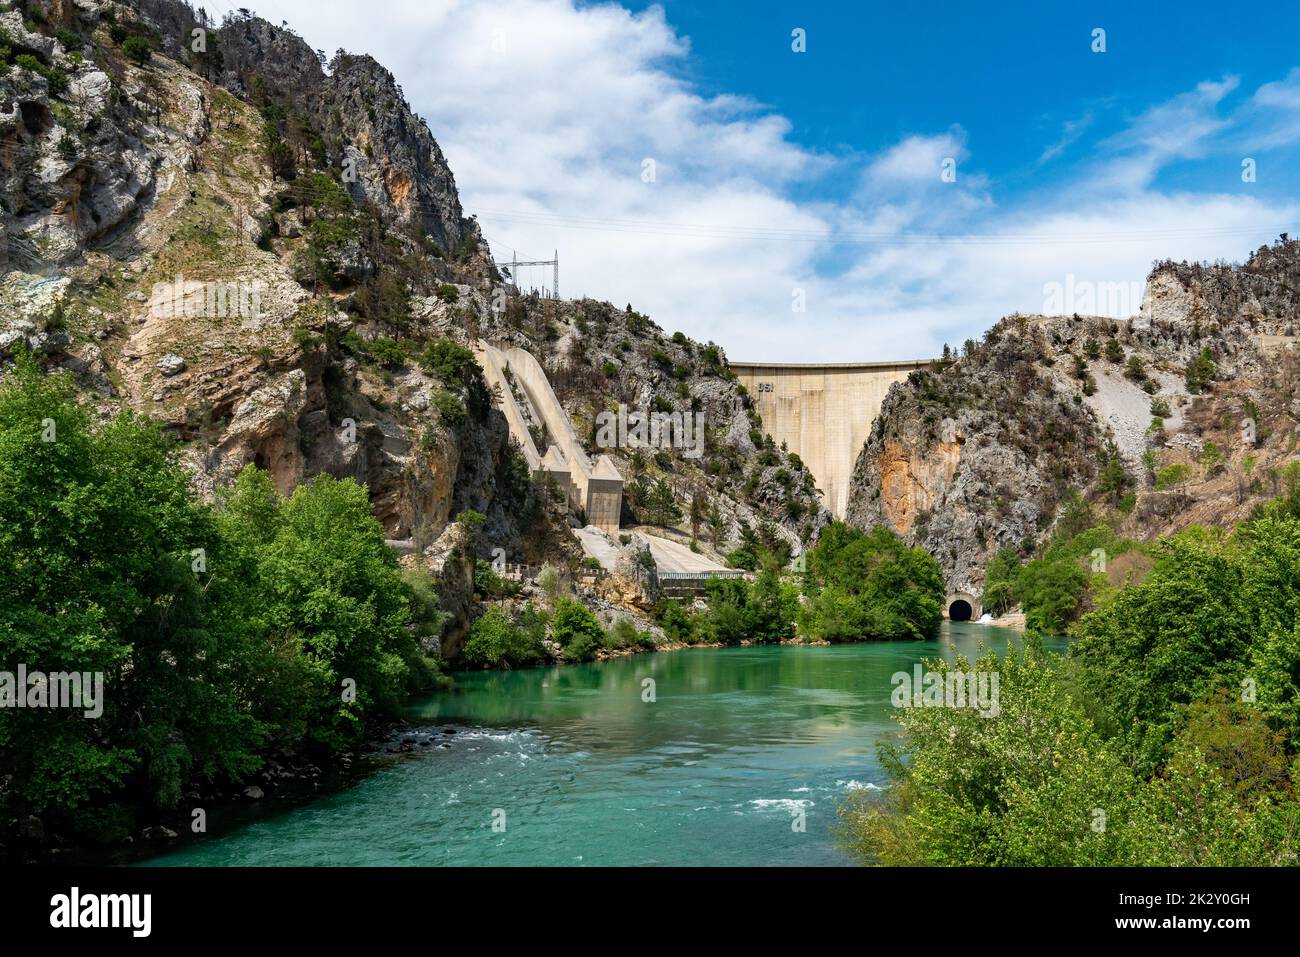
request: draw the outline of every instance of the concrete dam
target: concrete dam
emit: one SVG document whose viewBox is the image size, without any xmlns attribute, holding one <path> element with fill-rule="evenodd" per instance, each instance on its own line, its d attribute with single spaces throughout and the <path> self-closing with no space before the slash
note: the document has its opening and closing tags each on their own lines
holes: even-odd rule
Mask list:
<svg viewBox="0 0 1300 957">
<path fill-rule="evenodd" d="M 752 396 L 766 432 L 801 458 L 816 480 L 826 506 L 838 519 L 846 515 L 849 482 L 856 460 L 872 428 L 890 387 L 914 370 L 931 364 L 926 360 L 819 365 L 729 362 L 729 366 Z"/>
</svg>

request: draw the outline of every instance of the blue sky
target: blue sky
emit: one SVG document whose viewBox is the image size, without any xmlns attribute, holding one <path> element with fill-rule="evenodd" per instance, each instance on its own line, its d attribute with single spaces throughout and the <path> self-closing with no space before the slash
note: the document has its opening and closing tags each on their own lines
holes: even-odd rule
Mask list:
<svg viewBox="0 0 1300 957">
<path fill-rule="evenodd" d="M 709 94 L 744 92 L 791 120 L 791 139 L 821 150 L 875 152 L 912 133 L 964 126 L 981 168 L 1011 188 L 1033 188 L 1069 164 L 1037 164 L 1043 148 L 1060 141 L 1066 124 L 1091 115 L 1092 124 L 1076 143 L 1083 150 L 1120 131 L 1141 109 L 1192 88 L 1204 80 L 1236 74 L 1247 91 L 1282 76 L 1300 61 L 1294 39 L 1300 31 L 1300 5 L 1279 4 L 1253 14 L 1223 3 L 1195 2 L 1172 4 L 1122 2 L 876 3 L 662 2 L 669 21 L 691 40 L 691 56 L 679 64 L 680 73 Z M 785 40 L 793 23 L 808 30 L 809 54 L 791 57 Z M 1091 30 L 1107 29 L 1106 54 L 1091 52 Z M 645 10 L 656 4 L 632 3 L 628 9 Z"/>
<path fill-rule="evenodd" d="M 262 0 L 254 8 L 273 21 L 285 19 L 315 47 L 370 52 L 391 68 L 449 156 L 467 211 L 477 213 L 497 257 L 561 255 L 561 291 L 632 303 L 669 329 L 720 342 L 736 360 L 833 361 L 923 357 L 984 330 L 1005 313 L 1043 311 L 1053 285 L 1138 284 L 1156 257 L 1241 260 L 1281 229 L 1300 225 L 1300 8 L 1241 9 L 1218 3 L 785 4 L 758 2 L 575 3 L 571 0 L 402 0 L 366 5 L 350 0 Z M 1122 316 L 1138 309 L 1137 293 L 1098 311 Z M 795 28 L 806 30 L 806 53 L 790 49 Z M 1092 52 L 1094 28 L 1105 29 L 1106 52 Z M 1243 182 L 1242 161 L 1254 160 L 1255 181 Z M 955 162 L 955 182 L 940 178 L 945 159 Z"/>
</svg>

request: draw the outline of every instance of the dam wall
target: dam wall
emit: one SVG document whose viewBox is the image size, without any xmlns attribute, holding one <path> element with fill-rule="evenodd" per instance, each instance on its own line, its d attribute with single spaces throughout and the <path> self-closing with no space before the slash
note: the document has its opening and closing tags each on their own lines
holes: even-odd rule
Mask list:
<svg viewBox="0 0 1300 957">
<path fill-rule="evenodd" d="M 857 458 L 870 432 L 890 387 L 916 369 L 930 365 L 929 359 L 912 361 L 812 365 L 732 362 L 729 366 L 752 396 L 766 432 L 779 444 L 784 442 L 789 451 L 798 455 L 813 474 L 826 506 L 838 519 L 846 515 L 849 481 Z"/>
</svg>

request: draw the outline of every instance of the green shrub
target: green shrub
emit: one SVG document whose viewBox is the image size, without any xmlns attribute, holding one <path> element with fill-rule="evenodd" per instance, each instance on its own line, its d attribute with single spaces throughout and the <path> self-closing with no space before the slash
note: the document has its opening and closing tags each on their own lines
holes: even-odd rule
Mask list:
<svg viewBox="0 0 1300 957">
<path fill-rule="evenodd" d="M 66 28 L 61 28 L 56 30 L 54 35 L 68 54 L 80 51 L 84 45 L 84 40 L 80 33 Z"/>
<path fill-rule="evenodd" d="M 656 646 L 653 637 L 650 633 L 639 631 L 628 617 L 620 616 L 613 623 L 606 634 L 604 641 L 604 646 L 608 651 L 635 649 L 650 651 L 654 650 Z"/>
<path fill-rule="evenodd" d="M 664 600 L 660 606 L 658 618 L 665 635 L 668 639 L 675 642 L 692 643 L 696 640 L 696 628 L 691 616 L 679 601 Z"/>
<path fill-rule="evenodd" d="M 420 358 L 420 364 L 425 371 L 440 378 L 444 383 L 464 389 L 467 397 L 469 411 L 480 419 L 485 415 L 489 404 L 489 396 L 483 377 L 483 372 L 472 351 L 449 339 L 439 339 L 429 344 Z"/>
<path fill-rule="evenodd" d="M 154 48 L 152 41 L 147 36 L 139 35 L 134 35 L 126 38 L 122 45 L 122 53 L 139 65 L 143 66 L 150 61 Z"/>
<path fill-rule="evenodd" d="M 936 635 L 942 618 L 944 591 L 942 575 L 936 562 L 921 548 L 908 548 L 891 531 L 879 527 L 868 534 L 838 522 L 824 528 L 816 545 L 807 553 L 804 579 L 808 600 L 800 615 L 801 631 L 809 637 L 833 641 L 868 638 L 918 638 Z"/>
<path fill-rule="evenodd" d="M 732 551 L 726 556 L 726 560 L 729 566 L 733 568 L 749 571 L 755 571 L 758 566 L 757 556 L 751 550 L 744 548 L 740 548 Z"/>
<path fill-rule="evenodd" d="M 463 402 L 458 398 L 445 390 L 437 390 L 433 396 L 433 403 L 443 421 L 451 428 L 459 428 L 467 418 L 467 411 Z"/>
<path fill-rule="evenodd" d="M 708 637 L 722 644 L 733 645 L 748 640 L 758 643 L 778 642 L 793 636 L 795 611 L 799 602 L 795 586 L 782 582 L 776 572 L 765 569 L 752 584 L 741 578 L 712 579 L 707 584 L 709 611 L 703 622 Z"/>
<path fill-rule="evenodd" d="M 1003 615 L 1017 603 L 1016 584 L 1021 567 L 1019 557 L 1013 549 L 1001 549 L 990 561 L 986 569 L 982 599 L 983 607 L 996 616 Z"/>
<path fill-rule="evenodd" d="M 1187 366 L 1185 372 L 1185 383 L 1189 392 L 1196 394 L 1204 391 L 1209 385 L 1217 374 L 1217 365 L 1209 348 L 1205 348 Z"/>
<path fill-rule="evenodd" d="M 604 645 L 605 634 L 594 615 L 586 606 L 571 598 L 563 598 L 556 605 L 552 626 L 554 639 L 562 648 L 566 659 L 577 661 L 589 661 L 593 659 L 597 650 Z"/>
<path fill-rule="evenodd" d="M 501 576 L 494 571 L 491 564 L 484 560 L 480 559 L 476 561 L 474 578 L 475 590 L 478 594 L 494 598 L 509 597 L 519 594 L 522 587 L 519 583 Z"/>
<path fill-rule="evenodd" d="M 366 344 L 366 353 L 386 368 L 396 370 L 404 366 L 408 358 L 406 353 L 399 342 L 391 338 L 379 337 Z"/>
<path fill-rule="evenodd" d="M 1190 467 L 1185 463 L 1174 463 L 1155 471 L 1155 486 L 1157 490 L 1169 490 L 1182 485 L 1190 477 Z"/>
<path fill-rule="evenodd" d="M 502 609 L 493 607 L 474 621 L 462 655 L 467 664 L 506 668 L 511 668 L 535 663 L 545 658 L 545 652 L 536 630 L 516 625 Z"/>
</svg>

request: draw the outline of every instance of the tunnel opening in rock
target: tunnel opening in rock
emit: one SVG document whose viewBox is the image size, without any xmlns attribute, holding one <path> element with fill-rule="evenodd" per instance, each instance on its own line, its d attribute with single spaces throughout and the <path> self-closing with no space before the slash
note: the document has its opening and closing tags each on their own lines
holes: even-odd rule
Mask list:
<svg viewBox="0 0 1300 957">
<path fill-rule="evenodd" d="M 963 622 L 971 620 L 973 611 L 971 606 L 965 599 L 956 599 L 949 605 L 949 619 L 952 621 Z"/>
</svg>

